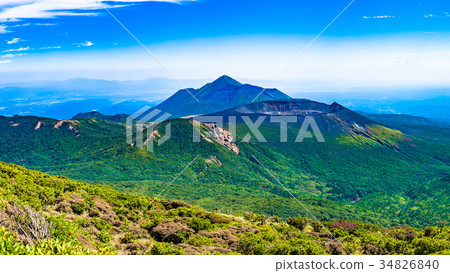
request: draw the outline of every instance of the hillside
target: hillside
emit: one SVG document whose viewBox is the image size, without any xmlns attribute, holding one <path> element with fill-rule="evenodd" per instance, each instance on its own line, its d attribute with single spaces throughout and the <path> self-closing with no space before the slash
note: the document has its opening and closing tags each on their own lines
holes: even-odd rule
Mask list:
<svg viewBox="0 0 450 273">
<path fill-rule="evenodd" d="M 104 115 L 96 111 L 91 111 L 93 112 L 80 113 L 71 118 L 73 120 L 86 119 L 93 118 L 119 123 L 125 123 L 128 116 L 129 115 L 124 114 L 110 115 Z"/>
<path fill-rule="evenodd" d="M 431 120 L 423 117 L 407 115 L 403 114 L 378 114 L 362 113 L 361 114 L 380 123 L 385 125 L 402 131 L 408 134 L 424 138 L 430 139 L 434 139 L 438 141 L 444 141 L 448 144 L 450 144 L 450 123 L 447 122 Z"/>
<path fill-rule="evenodd" d="M 288 218 L 287 223 L 275 216 L 270 218 L 251 213 L 228 215 L 208 212 L 200 208 L 183 202 L 137 196 L 118 192 L 106 186 L 88 184 L 71 180 L 61 176 L 51 176 L 37 171 L 33 171 L 11 164 L 0 162 L 0 254 L 44 254 L 48 255 L 63 254 L 149 254 L 153 255 L 184 254 L 265 254 L 288 255 L 343 254 L 450 254 L 450 227 L 430 227 L 419 229 L 405 226 L 386 229 L 370 224 L 337 220 L 320 223 L 302 217 Z M 331 232 L 342 244 L 333 239 L 327 230 Z"/>
<path fill-rule="evenodd" d="M 189 88 L 180 90 L 163 102 L 148 111 L 149 112 L 157 109 L 163 112 L 172 114 L 172 118 L 176 118 L 209 113 L 227 109 L 252 102 L 257 97 L 256 101 L 274 100 L 281 99 L 289 99 L 289 96 L 276 89 L 267 89 L 247 84 L 243 84 L 227 76 L 223 76 L 212 82 L 198 89 Z M 261 95 L 257 98 L 260 93 Z"/>
</svg>

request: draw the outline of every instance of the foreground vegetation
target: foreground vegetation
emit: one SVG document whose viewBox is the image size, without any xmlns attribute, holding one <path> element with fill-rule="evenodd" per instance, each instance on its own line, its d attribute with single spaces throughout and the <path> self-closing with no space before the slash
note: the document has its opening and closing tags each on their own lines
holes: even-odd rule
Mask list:
<svg viewBox="0 0 450 273">
<path fill-rule="evenodd" d="M 93 185 L 76 181 L 60 176 L 52 176 L 15 165 L 0 162 L 0 254 L 149 254 L 153 255 L 180 254 L 246 254 L 250 255 L 269 254 L 293 254 L 298 255 L 313 254 L 450 254 L 450 228 L 443 222 L 438 226 L 421 229 L 406 226 L 386 228 L 371 224 L 356 221 L 334 220 L 320 223 L 300 216 L 283 220 L 276 216 L 269 217 L 249 212 L 232 215 L 221 214 L 218 208 L 214 213 L 180 201 L 172 201 L 139 196 L 119 192 L 102 185 Z"/>
</svg>

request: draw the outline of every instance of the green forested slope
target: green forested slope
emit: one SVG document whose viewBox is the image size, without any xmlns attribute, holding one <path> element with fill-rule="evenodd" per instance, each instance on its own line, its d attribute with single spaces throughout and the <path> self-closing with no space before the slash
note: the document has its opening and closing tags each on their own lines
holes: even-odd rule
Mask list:
<svg viewBox="0 0 450 273">
<path fill-rule="evenodd" d="M 164 193 L 162 197 L 183 200 L 211 210 L 216 207 L 225 212 L 238 212 L 251 211 L 268 215 L 277 215 L 284 218 L 306 213 L 303 209 L 275 179 L 258 162 L 262 163 L 290 191 L 320 219 L 343 218 L 381 224 L 385 226 L 404 225 L 424 226 L 436 224 L 438 220 L 449 220 L 448 194 L 438 188 L 448 184 L 449 164 L 449 146 L 443 143 L 405 135 L 400 132 L 380 126 L 372 126 L 373 134 L 381 138 L 383 142 L 357 135 L 338 134 L 333 130 L 324 130 L 325 143 L 318 143 L 310 138 L 301 143 L 279 143 L 279 127 L 265 125 L 260 129 L 269 142 L 260 144 L 253 139 L 246 143 L 239 141 L 247 133 L 244 126 L 238 126 L 238 140 L 239 154 L 235 154 L 224 146 L 214 141 L 192 142 L 192 124 L 187 120 L 171 120 L 172 138 L 153 153 L 125 144 L 125 125 L 94 119 L 64 122 L 57 128 L 58 121 L 32 117 L 2 117 L 0 121 L 0 159 L 52 174 L 62 174 L 74 179 L 105 184 L 122 191 L 140 195 L 155 196 L 163 189 L 198 155 L 198 159 Z M 295 126 L 290 132 L 289 139 L 294 139 L 299 129 Z M 157 129 L 164 134 L 164 124 Z M 203 126 L 203 133 L 209 129 Z M 40 121 L 41 127 L 35 128 Z"/>
</svg>

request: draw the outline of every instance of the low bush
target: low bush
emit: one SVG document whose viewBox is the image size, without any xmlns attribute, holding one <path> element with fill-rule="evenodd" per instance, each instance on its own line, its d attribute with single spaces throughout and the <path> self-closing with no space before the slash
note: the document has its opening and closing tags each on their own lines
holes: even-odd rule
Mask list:
<svg viewBox="0 0 450 273">
<path fill-rule="evenodd" d="M 183 255 L 184 253 L 183 249 L 180 247 L 173 248 L 169 243 L 158 243 L 158 242 L 154 244 L 153 245 L 150 249 L 150 251 L 146 254 L 153 255 Z"/>
</svg>

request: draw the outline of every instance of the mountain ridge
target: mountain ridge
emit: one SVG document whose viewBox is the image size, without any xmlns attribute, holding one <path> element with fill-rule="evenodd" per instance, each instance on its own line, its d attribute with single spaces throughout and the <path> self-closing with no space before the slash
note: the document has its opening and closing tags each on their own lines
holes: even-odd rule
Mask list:
<svg viewBox="0 0 450 273">
<path fill-rule="evenodd" d="M 128 116 L 129 115 L 124 114 L 108 115 L 101 114 L 100 112 L 96 111 L 90 111 L 92 112 L 79 113 L 73 117 L 72 116 L 71 120 L 75 120 L 91 118 L 95 118 L 113 122 L 118 123 L 125 123 Z"/>
</svg>

